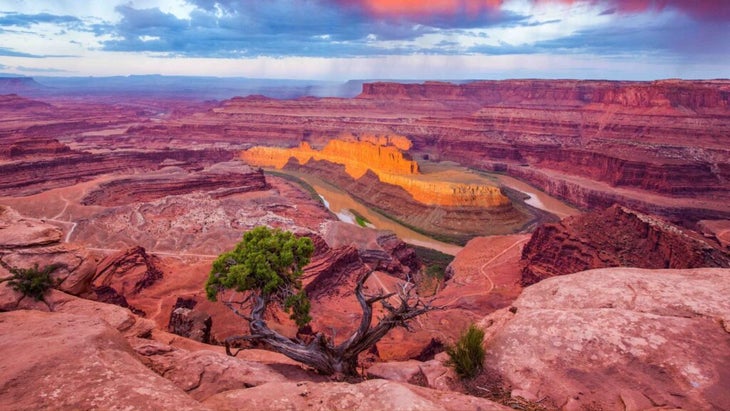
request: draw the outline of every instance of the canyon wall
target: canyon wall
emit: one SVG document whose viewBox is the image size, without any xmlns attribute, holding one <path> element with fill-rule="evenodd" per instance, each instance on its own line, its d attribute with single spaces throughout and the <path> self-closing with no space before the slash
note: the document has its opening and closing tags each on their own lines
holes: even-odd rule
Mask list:
<svg viewBox="0 0 730 411">
<path fill-rule="evenodd" d="M 457 84 L 437 82 L 418 84 L 376 83 L 363 85 L 363 92 L 356 99 L 306 98 L 285 101 L 257 96 L 187 107 L 177 102 L 158 102 L 167 110 L 129 105 L 106 106 L 102 111 L 85 103 L 77 105 L 55 102 L 53 107 L 12 95 L 2 98 L 0 106 L 4 119 L 0 124 L 0 150 L 6 158 L 33 152 L 30 143 L 42 147 L 50 137 L 75 149 L 92 151 L 110 144 L 118 148 L 216 148 L 236 152 L 265 143 L 270 146 L 297 147 L 306 142 L 313 147 L 325 147 L 329 141 L 347 133 L 376 144 L 379 136 L 405 136 L 409 143 L 388 141 L 413 157 L 453 161 L 481 170 L 503 172 L 526 181 L 573 204 L 588 209 L 602 209 L 616 202 L 690 226 L 701 219 L 730 219 L 730 109 L 730 80 L 698 81 L 667 80 L 651 82 L 582 81 L 570 80 L 503 80 Z M 112 138 L 102 133 L 108 129 L 119 130 Z M 19 139 L 29 142 L 27 148 L 17 146 Z"/>
<path fill-rule="evenodd" d="M 172 116 L 162 124 L 139 124 L 124 136 L 131 141 L 236 143 L 247 148 L 265 142 L 270 146 L 295 147 L 305 142 L 319 148 L 343 134 L 359 136 L 404 135 L 413 144 L 407 151 L 414 157 L 453 161 L 481 170 L 503 172 L 522 179 L 573 204 L 589 209 L 604 208 L 616 202 L 687 224 L 706 218 L 730 218 L 730 141 L 730 80 L 700 81 L 667 80 L 650 82 L 581 81 L 573 80 L 506 80 L 501 81 L 478 81 L 461 84 L 430 82 L 422 84 L 374 83 L 363 85 L 363 92 L 355 99 L 315 98 L 280 100 L 258 97 L 231 99 L 206 112 L 183 116 Z"/>
<path fill-rule="evenodd" d="M 375 144 L 368 141 L 352 141 L 336 139 L 330 141 L 320 150 L 313 150 L 308 143 L 302 143 L 298 148 L 282 148 L 258 146 L 250 148 L 241 154 L 241 158 L 250 164 L 281 169 L 293 158 L 301 165 L 305 165 L 312 160 L 344 165 L 346 173 L 354 180 L 362 178 L 368 171 L 372 171 L 380 182 L 400 187 L 406 191 L 417 201 L 425 205 L 436 206 L 500 207 L 509 205 L 509 199 L 502 195 L 498 187 L 485 185 L 467 184 L 436 180 L 420 174 L 417 163 L 404 157 L 403 153 L 395 146 Z"/>
<path fill-rule="evenodd" d="M 255 170 L 238 161 L 231 162 L 219 163 L 199 172 L 191 173 L 182 168 L 172 167 L 166 167 L 159 171 L 154 171 L 141 174 L 123 177 L 102 183 L 85 195 L 81 202 L 84 205 L 93 205 L 114 206 L 127 204 L 131 202 L 148 202 L 172 195 L 179 195 L 197 192 L 205 192 L 215 199 L 228 195 L 252 191 L 260 191 L 270 188 L 261 169 Z"/>
<path fill-rule="evenodd" d="M 541 108 L 564 107 L 579 107 L 589 104 L 608 104 L 634 108 L 684 107 L 693 110 L 707 111 L 724 110 L 730 107 L 730 90 L 726 81 L 699 81 L 665 80 L 649 82 L 614 81 L 546 80 L 531 80 L 477 81 L 461 84 L 443 82 L 427 82 L 423 84 L 390 83 L 386 82 L 364 84 L 359 99 L 417 99 L 449 101 L 472 101 L 482 105 L 514 105 L 537 106 Z"/>
<path fill-rule="evenodd" d="M 619 206 L 614 206 L 600 212 L 594 212 L 567 218 L 558 223 L 539 226 L 523 250 L 522 285 L 530 285 L 547 278 L 597 268 L 624 266 L 657 269 L 677 269 L 707 267 L 719 267 L 730 268 L 730 255 L 695 232 L 675 226 L 665 221 Z"/>
<path fill-rule="evenodd" d="M 287 171 L 314 176 L 347 192 L 357 201 L 397 222 L 417 231 L 440 240 L 461 244 L 465 243 L 474 236 L 514 233 L 530 229 L 541 219 L 523 208 L 512 204 L 500 207 L 452 206 L 434 206 L 421 203 L 402 187 L 390 184 L 383 184 L 374 172 L 369 171 L 356 181 L 344 171 L 344 166 L 321 160 L 311 160 L 303 166 L 293 159 L 284 167 Z"/>
<path fill-rule="evenodd" d="M 0 195 L 29 195 L 53 188 L 72 185 L 105 174 L 125 171 L 151 171 L 164 167 L 164 162 L 172 160 L 181 166 L 191 169 L 232 159 L 232 153 L 221 150 L 202 150 L 174 149 L 161 151 L 140 151 L 134 150 L 103 153 L 73 152 L 42 158 L 0 163 Z"/>
</svg>

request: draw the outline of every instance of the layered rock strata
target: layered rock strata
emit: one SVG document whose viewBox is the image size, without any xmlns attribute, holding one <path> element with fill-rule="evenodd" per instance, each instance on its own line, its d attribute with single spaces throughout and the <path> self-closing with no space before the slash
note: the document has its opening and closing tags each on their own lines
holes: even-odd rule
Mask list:
<svg viewBox="0 0 730 411">
<path fill-rule="evenodd" d="M 725 81 L 687 81 L 673 80 L 646 82 L 506 80 L 473 82 L 462 84 L 437 83 L 415 84 L 378 83 L 364 85 L 363 92 L 357 99 L 303 99 L 288 101 L 260 98 L 240 98 L 228 100 L 209 112 L 198 116 L 170 119 L 159 131 L 143 126 L 127 136 L 131 139 L 147 138 L 156 139 L 172 134 L 197 141 L 235 141 L 241 144 L 259 145 L 263 141 L 283 147 L 291 147 L 306 142 L 321 146 L 343 133 L 362 135 L 405 135 L 414 143 L 410 151 L 437 160 L 451 160 L 479 169 L 505 172 L 528 181 L 549 193 L 585 208 L 603 208 L 617 202 L 651 213 L 658 213 L 678 222 L 692 223 L 698 220 L 728 218 L 730 167 L 727 137 L 730 133 L 729 83 Z"/>
<path fill-rule="evenodd" d="M 457 206 L 496 207 L 509 205 L 509 201 L 496 186 L 457 183 L 427 178 L 419 173 L 418 163 L 408 159 L 396 146 L 374 144 L 368 141 L 351 141 L 338 139 L 329 141 L 321 150 L 313 150 L 308 143 L 303 143 L 297 148 L 254 147 L 242 153 L 241 157 L 247 162 L 254 165 L 272 167 L 283 169 L 293 157 L 301 165 L 305 167 L 312 160 L 344 165 L 346 174 L 355 180 L 361 179 L 368 171 L 373 172 L 381 183 L 397 186 L 409 193 L 414 200 L 428 206 Z"/>
<path fill-rule="evenodd" d="M 175 149 L 162 151 L 139 151 L 135 150 L 104 153 L 77 152 L 44 158 L 19 160 L 0 163 L 0 195 L 30 195 L 54 188 L 67 186 L 92 179 L 103 174 L 118 173 L 123 170 L 152 171 L 159 169 L 165 161 L 170 159 L 182 162 L 187 168 L 192 169 L 219 162 L 231 160 L 233 154 L 220 150 L 204 150 Z"/>
<path fill-rule="evenodd" d="M 166 196 L 186 194 L 200 191 L 209 192 L 213 198 L 221 198 L 229 195 L 253 191 L 262 191 L 270 188 L 261 170 L 255 170 L 240 162 L 226 162 L 216 164 L 203 170 L 192 173 L 177 167 L 166 167 L 159 171 L 118 178 L 101 184 L 82 199 L 82 204 L 89 205 L 117 206 L 127 204 L 131 202 L 147 202 L 159 199 Z"/>
<path fill-rule="evenodd" d="M 683 229 L 665 221 L 617 205 L 600 212 L 595 212 L 567 218 L 558 223 L 540 226 L 535 232 L 523 251 L 522 260 L 525 265 L 522 272 L 522 284 L 529 285 L 550 277 L 596 268 L 626 266 L 659 269 L 663 268 L 730 267 L 730 254 L 709 243 L 701 236 L 687 229 Z"/>
<path fill-rule="evenodd" d="M 344 171 L 344 166 L 324 161 L 311 160 L 302 167 L 296 160 L 290 160 L 284 170 L 312 175 L 330 183 L 345 191 L 358 201 L 370 208 L 428 235 L 457 243 L 464 243 L 476 235 L 504 234 L 521 231 L 535 220 L 527 213 L 510 205 L 495 207 L 461 206 L 457 207 L 441 206 L 429 206 L 417 201 L 404 189 L 395 185 L 383 184 L 374 172 L 368 171 L 356 181 Z"/>
</svg>

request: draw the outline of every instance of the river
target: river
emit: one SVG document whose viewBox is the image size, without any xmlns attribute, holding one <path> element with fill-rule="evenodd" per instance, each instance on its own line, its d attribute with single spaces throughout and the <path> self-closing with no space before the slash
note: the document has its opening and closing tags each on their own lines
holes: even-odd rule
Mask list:
<svg viewBox="0 0 730 411">
<path fill-rule="evenodd" d="M 499 183 L 505 186 L 521 192 L 529 196 L 525 203 L 541 210 L 547 211 L 557 216 L 561 219 L 569 216 L 581 214 L 580 210 L 572 207 L 536 188 L 522 181 L 509 176 L 503 175 L 491 174 Z"/>
<path fill-rule="evenodd" d="M 344 191 L 312 175 L 287 171 L 286 173 L 304 181 L 312 187 L 320 197 L 327 208 L 341 220 L 353 224 L 357 224 L 356 218 L 352 211 L 364 217 L 373 228 L 392 231 L 406 243 L 434 249 L 449 255 L 454 255 L 463 248 L 457 245 L 441 242 L 414 231 L 370 209 L 357 201 Z M 488 178 L 492 185 L 496 181 L 501 184 L 521 192 L 529 196 L 525 203 L 554 214 L 561 218 L 581 213 L 576 209 L 571 207 L 524 182 L 508 176 L 495 174 L 481 175 L 452 168 L 449 172 L 449 179 L 454 181 L 455 175 L 457 180 L 462 180 L 467 183 L 484 183 Z M 442 167 L 448 165 L 442 163 L 440 172 L 444 172 Z"/>
<path fill-rule="evenodd" d="M 456 255 L 463 247 L 456 245 L 438 241 L 410 229 L 372 210 L 358 202 L 345 192 L 334 186 L 316 177 L 299 173 L 286 172 L 304 181 L 314 189 L 328 208 L 342 221 L 357 224 L 356 219 L 351 210 L 363 216 L 373 228 L 392 231 L 405 242 L 410 244 L 430 248 L 451 255 Z"/>
</svg>

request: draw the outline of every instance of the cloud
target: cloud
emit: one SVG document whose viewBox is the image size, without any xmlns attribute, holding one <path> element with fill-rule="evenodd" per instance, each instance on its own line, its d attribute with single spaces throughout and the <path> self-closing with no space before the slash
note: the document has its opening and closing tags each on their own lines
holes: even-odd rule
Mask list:
<svg viewBox="0 0 730 411">
<path fill-rule="evenodd" d="M 302 2 L 287 0 L 274 0 L 265 2 L 230 1 L 224 2 L 195 1 L 199 8 L 190 13 L 189 19 L 183 19 L 156 9 L 136 9 L 128 5 L 120 6 L 115 10 L 123 16 L 115 26 L 97 26 L 98 34 L 110 34 L 114 38 L 103 42 L 104 49 L 115 51 L 144 51 L 197 56 L 214 56 L 225 57 L 271 55 L 330 56 L 366 55 L 377 52 L 372 46 L 374 40 L 398 40 L 413 39 L 436 30 L 431 27 L 396 24 L 380 21 L 372 21 L 355 12 L 330 7 L 327 3 L 314 1 Z"/>
<path fill-rule="evenodd" d="M 359 8 L 374 17 L 385 18 L 405 18 L 415 21 L 428 22 L 438 17 L 464 21 L 474 20 L 481 21 L 499 16 L 504 8 L 506 0 L 431 0 L 427 1 L 419 0 L 331 0 L 342 6 Z M 604 7 L 609 11 L 617 11 L 623 13 L 660 12 L 666 9 L 673 9 L 690 16 L 697 20 L 710 21 L 730 21 L 730 1 L 726 0 L 526 0 L 533 5 L 556 4 L 572 5 L 587 4 Z M 210 4 L 215 2 L 211 0 L 203 0 L 199 2 Z"/>
<path fill-rule="evenodd" d="M 37 73 L 69 73 L 69 71 L 68 70 L 53 68 L 41 68 L 21 66 L 18 66 L 14 67 L 17 71 Z"/>
<path fill-rule="evenodd" d="M 556 3 L 571 5 L 582 3 L 587 3 L 601 6 L 606 8 L 605 13 L 611 13 L 616 12 L 628 14 L 647 12 L 660 12 L 666 10 L 675 10 L 696 20 L 701 21 L 730 21 L 730 1 L 726 0 L 532 0 L 535 4 Z"/>
<path fill-rule="evenodd" d="M 652 24 L 648 22 L 642 25 L 634 23 L 619 23 L 580 30 L 567 37 L 545 41 L 539 41 L 532 46 L 531 52 L 591 53 L 601 55 L 641 55 L 675 59 L 679 58 L 700 60 L 708 58 L 713 55 L 730 56 L 730 44 L 726 39 L 727 25 L 708 22 L 698 22 L 685 17 L 670 20 L 663 24 Z"/>
<path fill-rule="evenodd" d="M 46 23 L 50 23 L 60 25 L 69 25 L 80 24 L 81 20 L 77 17 L 66 15 L 55 15 L 47 13 L 33 14 L 9 13 L 0 16 L 0 26 L 7 26 L 30 27 L 35 24 Z"/>
<path fill-rule="evenodd" d="M 503 0 L 431 0 L 427 1 L 417 0 L 325 0 L 334 6 L 355 12 L 368 19 L 405 24 L 417 24 L 426 25 L 437 28 L 448 29 L 486 27 L 499 24 L 523 20 L 525 16 L 517 15 L 502 8 Z"/>
<path fill-rule="evenodd" d="M 267 55 L 274 56 L 359 56 L 422 52 L 439 52 L 439 49 L 419 48 L 416 42 L 422 36 L 448 31 L 519 22 L 526 17 L 510 12 L 499 12 L 491 0 L 475 6 L 466 5 L 479 3 L 460 0 L 438 0 L 430 6 L 432 11 L 446 10 L 447 3 L 456 1 L 462 6 L 453 14 L 434 13 L 418 14 L 397 17 L 386 13 L 376 17 L 371 10 L 353 0 L 271 0 L 264 2 L 245 0 L 187 0 L 195 8 L 187 18 L 182 18 L 156 8 L 138 9 L 129 4 L 119 6 L 115 9 L 121 16 L 121 20 L 112 26 L 94 25 L 97 35 L 108 35 L 112 37 L 102 43 L 103 49 L 113 51 L 142 51 L 191 56 L 246 57 Z M 396 45 L 384 46 L 384 42 L 401 42 Z"/>
<path fill-rule="evenodd" d="M 651 10 L 660 11 L 666 9 L 675 9 L 692 17 L 697 20 L 710 21 L 725 21 L 730 20 L 730 3 L 726 0 L 614 0 L 612 1 L 619 10 L 627 12 L 635 12 Z"/>
<path fill-rule="evenodd" d="M 37 58 L 41 58 L 45 57 L 45 56 L 26 53 L 17 51 L 3 47 L 0 47 L 0 56 L 13 57 Z"/>
<path fill-rule="evenodd" d="M 195 57 L 228 58 L 275 57 L 358 57 L 420 54 L 435 55 L 473 54 L 478 55 L 529 55 L 543 53 L 594 53 L 604 55 L 643 53 L 650 55 L 669 54 L 695 55 L 727 52 L 728 47 L 723 40 L 727 35 L 726 24 L 730 0 L 685 1 L 681 0 L 300 0 L 221 0 L 136 1 L 116 0 L 115 17 L 109 19 L 111 5 L 106 10 L 107 19 L 74 17 L 68 9 L 55 9 L 54 13 L 0 13 L 0 27 L 16 27 L 12 42 L 6 41 L 0 49 L 0 56 L 23 57 L 47 57 L 50 51 L 38 46 L 52 38 L 74 46 L 62 49 L 69 54 L 95 50 L 136 53 L 140 52 L 164 58 Z M 25 30 L 36 32 L 36 48 L 29 49 L 17 40 Z"/>
</svg>

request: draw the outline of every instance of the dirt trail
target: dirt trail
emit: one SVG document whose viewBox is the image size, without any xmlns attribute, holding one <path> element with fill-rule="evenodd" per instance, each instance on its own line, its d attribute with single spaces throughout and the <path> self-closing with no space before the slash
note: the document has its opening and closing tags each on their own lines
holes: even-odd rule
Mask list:
<svg viewBox="0 0 730 411">
<path fill-rule="evenodd" d="M 483 296 L 493 291 L 495 287 L 495 284 L 491 277 L 487 274 L 486 269 L 492 265 L 501 257 L 514 248 L 530 240 L 528 238 L 524 238 L 516 241 L 486 262 L 480 266 L 479 272 L 488 281 L 490 285 L 488 289 L 477 293 L 461 294 L 443 305 L 445 307 L 449 307 L 456 302 L 465 297 L 474 296 Z"/>
</svg>

